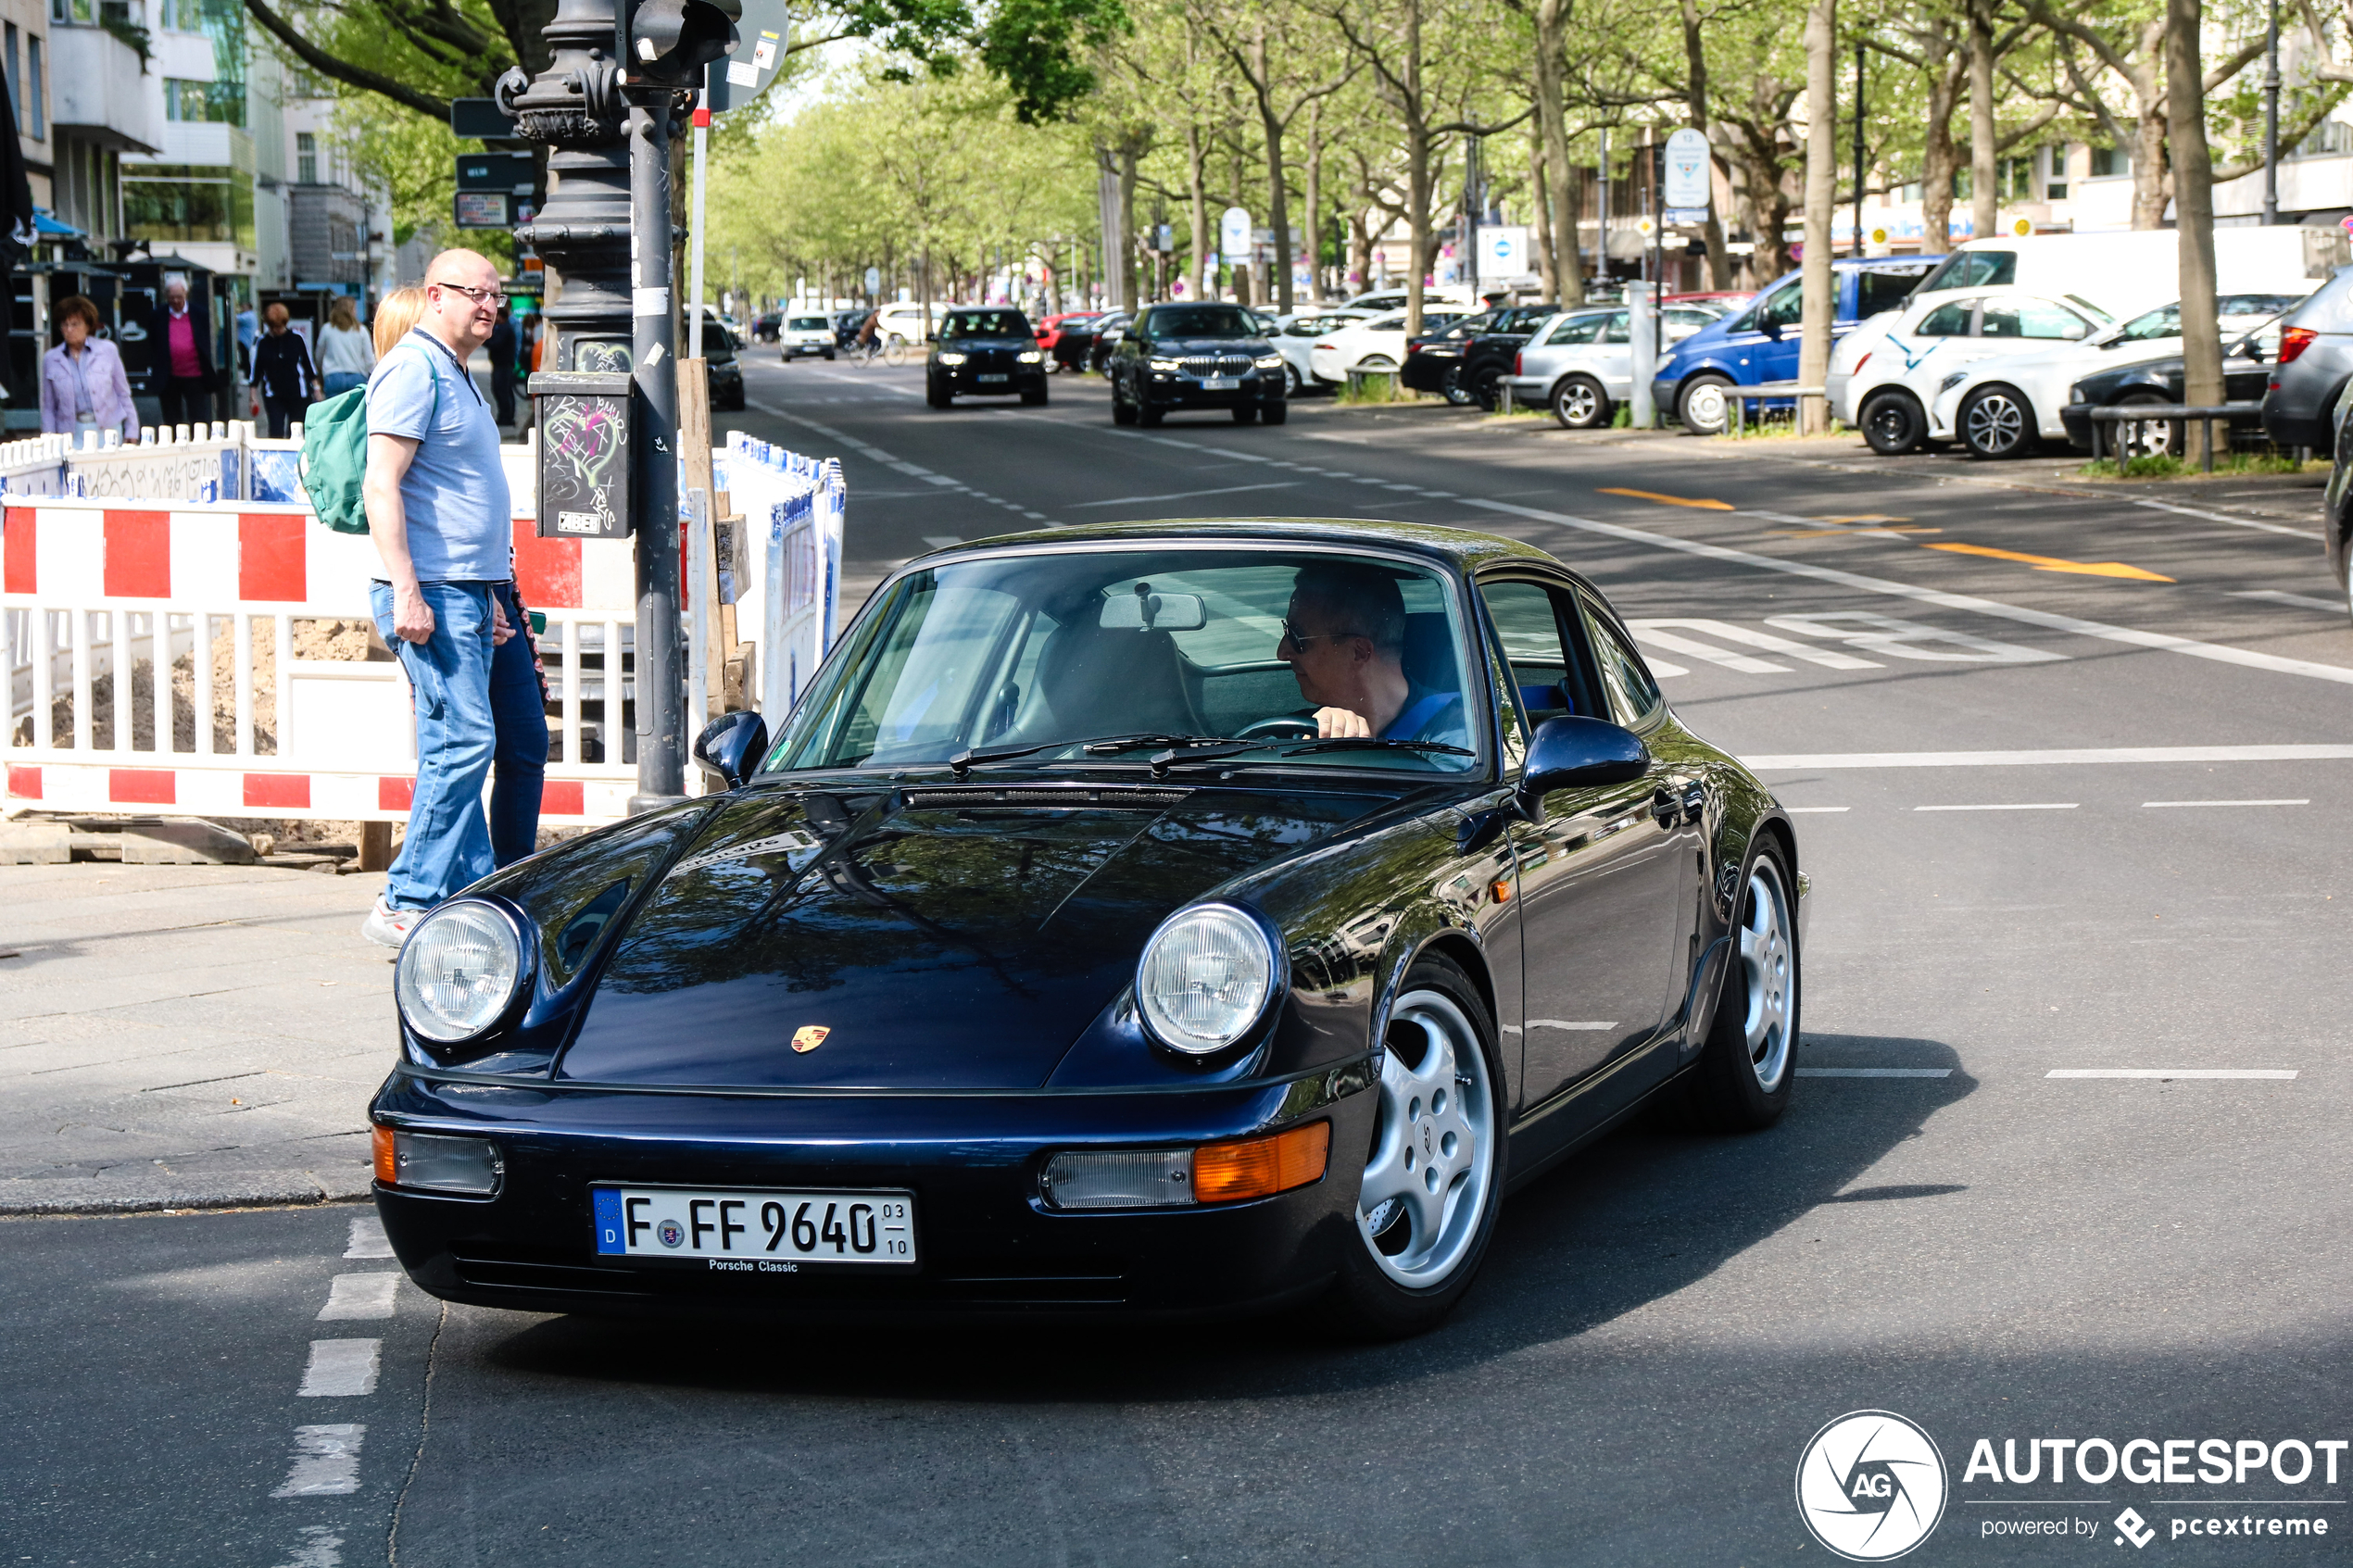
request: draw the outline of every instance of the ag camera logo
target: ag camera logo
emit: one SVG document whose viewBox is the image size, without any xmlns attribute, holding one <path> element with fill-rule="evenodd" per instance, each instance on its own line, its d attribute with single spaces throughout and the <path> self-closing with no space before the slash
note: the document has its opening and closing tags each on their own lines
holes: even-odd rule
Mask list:
<svg viewBox="0 0 2353 1568">
<path fill-rule="evenodd" d="M 1795 1492 L 1801 1517 L 1819 1543 L 1838 1556 L 1858 1562 L 1884 1562 L 1902 1556 L 1934 1533 L 1949 1497 L 1947 1474 L 1940 1452 L 1925 1430 L 1903 1416 L 1881 1411 L 1860 1411 L 1839 1417 L 1822 1427 L 1806 1446 L 1797 1468 Z"/>
</svg>

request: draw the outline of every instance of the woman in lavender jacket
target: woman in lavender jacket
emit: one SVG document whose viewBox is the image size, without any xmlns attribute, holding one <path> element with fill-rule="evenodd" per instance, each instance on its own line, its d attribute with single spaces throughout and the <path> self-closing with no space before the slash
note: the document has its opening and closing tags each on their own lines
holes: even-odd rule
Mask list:
<svg viewBox="0 0 2353 1568">
<path fill-rule="evenodd" d="M 113 344 L 95 335 L 101 321 L 95 306 L 86 296 L 73 295 L 60 302 L 52 312 L 64 340 L 44 357 L 41 407 L 43 432 L 49 433 L 120 430 L 126 441 L 137 441 L 140 427 L 120 354 Z"/>
</svg>

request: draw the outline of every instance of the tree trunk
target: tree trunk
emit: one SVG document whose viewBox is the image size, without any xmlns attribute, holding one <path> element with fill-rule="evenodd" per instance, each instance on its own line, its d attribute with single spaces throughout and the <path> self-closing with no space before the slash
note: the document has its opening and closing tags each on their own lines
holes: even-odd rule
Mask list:
<svg viewBox="0 0 2353 1568">
<path fill-rule="evenodd" d="M 1557 264 L 1554 247 L 1554 236 L 1541 132 L 1532 132 L 1529 139 L 1529 197 L 1528 225 L 1533 240 L 1533 257 L 1544 300 L 1558 300 Z"/>
<path fill-rule="evenodd" d="M 1288 195 L 1283 148 L 1284 125 L 1276 113 L 1271 95 L 1274 84 L 1270 75 L 1265 20 L 1262 13 L 1252 45 L 1251 76 L 1265 144 L 1269 202 L 1268 214 L 1273 260 L 1273 295 L 1278 315 L 1290 315 L 1293 307 L 1293 286 Z"/>
<path fill-rule="evenodd" d="M 1403 0 L 1405 21 L 1405 47 L 1403 114 L 1407 139 L 1409 255 L 1410 262 L 1405 334 L 1408 340 L 1422 335 L 1425 311 L 1424 287 L 1436 243 L 1431 229 L 1432 188 L 1431 144 L 1422 92 L 1422 0 Z"/>
<path fill-rule="evenodd" d="M 2179 250 L 2180 308 L 2184 368 L 2183 401 L 2191 406 L 2221 404 L 2225 388 L 2218 314 L 2211 186 L 2212 168 L 2205 124 L 2200 47 L 2202 0 L 2167 0 L 2165 46 L 2168 112 Z M 2205 457 L 2206 429 L 2195 422 L 2184 424 L 2184 457 L 2197 462 Z"/>
<path fill-rule="evenodd" d="M 1306 251 L 1309 263 L 1311 298 L 1320 305 L 1327 296 L 1321 245 L 1325 212 L 1322 176 L 1323 152 L 1320 125 L 1324 101 L 1319 99 L 1310 111 L 1309 138 L 1304 189 Z"/>
<path fill-rule="evenodd" d="M 1215 262 L 1210 252 L 1210 236 L 1205 182 L 1205 163 L 1203 139 L 1198 124 L 1187 127 L 1188 172 L 1190 216 L 1191 297 L 1204 301 L 1214 297 Z"/>
<path fill-rule="evenodd" d="M 1136 232 L 1135 204 L 1140 138 L 1131 131 L 1120 146 L 1117 214 L 1119 225 L 1120 263 L 1125 303 L 1132 307 L 1144 302 L 1142 294 L 1149 289 L 1149 273 L 1140 291 L 1137 286 L 1140 262 L 1134 242 Z"/>
<path fill-rule="evenodd" d="M 1994 90 L 1994 48 L 1989 0 L 1972 0 L 1969 8 L 1969 45 L 1968 53 L 1971 127 L 1971 187 L 1972 238 L 1984 239 L 1994 235 L 1997 221 L 1996 180 L 1996 126 Z"/>
<path fill-rule="evenodd" d="M 1835 72 L 1836 59 L 1836 0 L 1812 0 L 1807 12 L 1805 38 L 1807 65 L 1807 128 L 1805 175 L 1805 250 L 1802 261 L 1802 338 L 1798 377 L 1801 386 L 1820 387 L 1826 381 L 1831 350 L 1835 303 L 1831 246 L 1831 223 L 1837 175 Z M 1827 433 L 1829 423 L 1827 398 L 1799 398 L 1800 434 Z"/>
<path fill-rule="evenodd" d="M 2166 208 L 2172 194 L 2173 181 L 2169 178 L 2167 102 L 2151 81 L 2141 99 L 2133 157 L 2134 193 L 2133 227 L 2137 230 L 2161 229 Z"/>
<path fill-rule="evenodd" d="M 1967 67 L 1966 60 L 1932 68 L 1929 77 L 1928 111 L 1921 185 L 1923 223 L 1922 255 L 1935 255 L 1950 246 L 1955 177 L 1957 168 L 1957 151 L 1952 136 L 1952 123 Z"/>
<path fill-rule="evenodd" d="M 1536 15 L 1537 119 L 1544 166 L 1550 180 L 1550 251 L 1554 258 L 1551 299 L 1567 307 L 1584 304 L 1585 297 L 1577 227 L 1576 173 L 1567 140 L 1563 105 L 1567 29 L 1570 17 L 1570 0 L 1539 0 Z"/>
<path fill-rule="evenodd" d="M 1690 126 L 1705 137 L 1709 134 L 1708 78 L 1699 15 L 1693 0 L 1680 0 L 1686 56 L 1686 106 Z M 1713 202 L 1712 190 L 1704 229 L 1710 289 L 1725 289 L 1730 273 L 1730 258 L 1723 225 Z M 1711 151 L 1709 169 L 1711 187 L 1715 161 Z"/>
<path fill-rule="evenodd" d="M 1349 268 L 1352 277 L 1342 281 L 1351 285 L 1342 289 L 1342 297 L 1368 289 L 1373 273 L 1373 247 L 1372 232 L 1367 216 L 1360 210 L 1351 211 L 1348 218 Z"/>
</svg>

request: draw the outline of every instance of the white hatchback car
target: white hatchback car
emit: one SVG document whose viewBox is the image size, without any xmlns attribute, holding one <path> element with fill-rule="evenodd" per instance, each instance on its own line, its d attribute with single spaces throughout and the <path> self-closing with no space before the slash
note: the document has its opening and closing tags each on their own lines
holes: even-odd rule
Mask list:
<svg viewBox="0 0 2353 1568">
<path fill-rule="evenodd" d="M 1633 392 L 1631 319 L 1628 308 L 1604 307 L 1562 312 L 1541 324 L 1517 354 L 1515 372 L 1502 379 L 1516 404 L 1547 406 L 1564 428 L 1600 429 L 1612 423 L 1617 405 L 1630 398 Z M 1662 311 L 1665 341 L 1677 343 L 1719 320 L 1726 312 L 1711 302 L 1665 305 Z"/>
<path fill-rule="evenodd" d="M 1825 383 L 1833 416 L 1863 432 L 1873 451 L 1894 457 L 1953 436 L 1949 425 L 1939 426 L 1931 417 L 1938 385 L 1960 367 L 2020 358 L 2092 338 L 2113 321 L 2108 313 L 2077 295 L 2053 296 L 2041 290 L 2008 287 L 1942 292 L 1875 318 L 1838 342 Z"/>
<path fill-rule="evenodd" d="M 1957 367 L 1939 379 L 1927 410 L 1931 440 L 1940 432 L 1962 441 L 1973 456 L 1995 459 L 2031 455 L 2043 440 L 2069 440 L 2062 413 L 2075 382 L 2089 374 L 2182 353 L 2178 303 L 2158 307 L 2079 342 L 2052 345 L 2038 353 Z M 2298 296 L 2280 293 L 2222 295 L 2221 327 L 2225 342 L 2258 329 L 2296 303 Z"/>
<path fill-rule="evenodd" d="M 1344 383 L 1351 370 L 1389 371 L 1399 370 L 1405 358 L 1406 312 L 1398 310 L 1352 323 L 1315 340 L 1310 346 L 1309 366 L 1312 381 L 1335 387 Z M 1462 310 L 1425 308 L 1423 332 L 1436 332 L 1460 317 Z"/>
<path fill-rule="evenodd" d="M 1267 335 L 1284 359 L 1288 395 L 1300 395 L 1314 384 L 1311 354 L 1315 343 L 1333 332 L 1374 318 L 1379 312 L 1341 307 L 1305 309 L 1282 320 Z"/>
</svg>

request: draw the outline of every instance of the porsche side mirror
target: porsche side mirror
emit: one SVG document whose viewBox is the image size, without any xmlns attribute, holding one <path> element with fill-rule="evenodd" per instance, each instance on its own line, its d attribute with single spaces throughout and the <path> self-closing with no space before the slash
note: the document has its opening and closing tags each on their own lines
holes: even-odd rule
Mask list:
<svg viewBox="0 0 2353 1568">
<path fill-rule="evenodd" d="M 698 736 L 693 746 L 693 756 L 698 764 L 732 789 L 742 784 L 767 748 L 768 739 L 764 719 L 756 712 L 741 710 L 727 713 L 711 721 Z"/>
<path fill-rule="evenodd" d="M 1532 817 L 1544 795 L 1559 789 L 1593 787 L 1627 782 L 1642 777 L 1651 760 L 1643 742 L 1629 731 L 1604 720 L 1578 716 L 1564 716 L 1546 720 L 1537 727 L 1529 749 L 1517 792 L 1519 809 Z"/>
</svg>

